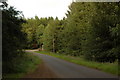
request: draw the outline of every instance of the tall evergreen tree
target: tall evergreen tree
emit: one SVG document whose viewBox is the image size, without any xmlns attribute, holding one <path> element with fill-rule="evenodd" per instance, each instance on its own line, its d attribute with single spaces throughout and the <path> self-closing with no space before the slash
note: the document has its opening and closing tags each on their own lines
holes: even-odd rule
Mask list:
<svg viewBox="0 0 120 80">
<path fill-rule="evenodd" d="M 120 8 L 119 6 L 120 4 L 118 3 L 95 3 L 95 13 L 91 21 L 91 28 L 88 41 L 87 50 L 88 51 L 86 55 L 89 59 L 92 59 L 97 61 L 104 62 L 108 61 L 110 62 L 114 62 L 117 57 L 117 52 L 118 54 L 117 50 L 119 50 L 114 48 L 119 47 L 115 44 L 119 42 L 116 42 L 115 40 L 120 37 L 115 38 L 115 37 L 111 36 L 112 32 L 111 34 L 111 29 L 115 29 L 119 24 L 119 20 L 118 16 L 119 16 L 118 12 Z"/>
<path fill-rule="evenodd" d="M 24 32 L 20 31 L 22 30 L 22 28 L 21 24 L 25 22 L 22 18 L 22 16 L 20 16 L 21 12 L 20 11 L 16 11 L 13 7 L 8 7 L 6 2 L 5 1 L 1 7 L 0 5 L 0 9 L 2 12 L 2 36 L 3 34 L 2 39 L 2 56 L 3 66 L 2 64 L 3 68 L 3 73 L 12 72 L 16 71 L 14 69 L 15 65 L 14 67 L 14 58 L 20 57 L 24 54 L 20 54 L 22 53 L 22 49 L 23 49 L 25 45 L 26 40 L 25 36 L 26 37 Z"/>
<path fill-rule="evenodd" d="M 71 54 L 72 55 L 77 56 L 81 54 L 82 54 L 83 49 L 82 51 L 83 42 L 85 39 L 87 34 L 86 34 L 88 30 L 89 26 L 90 18 L 91 15 L 93 10 L 92 9 L 92 3 L 86 3 L 82 2 L 84 3 L 78 2 L 74 2 L 69 6 L 70 12 L 69 10 L 67 15 L 67 19 L 66 23 L 67 21 L 64 31 L 64 37 L 65 35 L 64 43 L 65 41 L 64 46 L 66 46 L 65 48 L 65 52 L 69 54 L 70 52 Z"/>
</svg>

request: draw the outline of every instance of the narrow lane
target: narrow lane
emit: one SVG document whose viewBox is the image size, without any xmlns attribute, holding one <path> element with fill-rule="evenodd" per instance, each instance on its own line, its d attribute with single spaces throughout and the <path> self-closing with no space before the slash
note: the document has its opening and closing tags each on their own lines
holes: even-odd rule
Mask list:
<svg viewBox="0 0 120 80">
<path fill-rule="evenodd" d="M 118 76 L 115 76 L 111 74 L 107 73 L 94 69 L 86 67 L 72 63 L 59 59 L 54 57 L 38 53 L 30 51 L 28 52 L 31 52 L 36 55 L 40 57 L 43 61 L 45 65 L 51 69 L 58 77 L 59 75 L 59 78 L 118 78 Z"/>
</svg>

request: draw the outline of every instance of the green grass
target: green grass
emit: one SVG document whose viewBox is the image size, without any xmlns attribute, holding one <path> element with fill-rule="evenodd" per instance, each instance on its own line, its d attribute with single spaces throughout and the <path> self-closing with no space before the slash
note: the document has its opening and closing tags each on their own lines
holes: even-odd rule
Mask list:
<svg viewBox="0 0 120 80">
<path fill-rule="evenodd" d="M 26 75 L 26 74 L 34 71 L 37 67 L 37 65 L 41 63 L 41 59 L 31 53 L 29 53 L 27 52 L 24 56 L 20 58 L 16 58 L 14 63 L 15 63 L 14 67 L 15 65 L 14 70 L 17 72 L 12 71 L 14 72 L 10 74 L 5 74 L 4 73 L 3 78 L 17 78 L 15 79 L 20 78 L 21 78 Z"/>
<path fill-rule="evenodd" d="M 35 51 L 35 52 L 48 55 L 56 57 L 70 62 L 81 65 L 88 67 L 97 69 L 102 71 L 116 75 L 118 75 L 118 72 L 120 76 L 120 70 L 118 70 L 118 65 L 117 61 L 113 63 L 102 63 L 91 61 L 85 60 L 83 56 L 79 57 L 75 57 L 62 54 L 56 54 L 51 52 L 39 51 Z"/>
</svg>

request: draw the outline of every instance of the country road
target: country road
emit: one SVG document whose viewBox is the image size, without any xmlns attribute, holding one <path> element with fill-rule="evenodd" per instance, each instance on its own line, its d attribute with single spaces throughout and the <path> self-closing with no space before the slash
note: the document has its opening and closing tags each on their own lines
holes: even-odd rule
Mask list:
<svg viewBox="0 0 120 80">
<path fill-rule="evenodd" d="M 60 78 L 118 78 L 118 76 L 115 76 L 111 74 L 107 73 L 94 69 L 86 67 L 72 63 L 59 59 L 54 57 L 38 53 L 31 51 L 27 51 L 30 52 L 31 52 L 36 55 L 40 57 L 43 61 L 46 66 L 52 71 Z"/>
</svg>

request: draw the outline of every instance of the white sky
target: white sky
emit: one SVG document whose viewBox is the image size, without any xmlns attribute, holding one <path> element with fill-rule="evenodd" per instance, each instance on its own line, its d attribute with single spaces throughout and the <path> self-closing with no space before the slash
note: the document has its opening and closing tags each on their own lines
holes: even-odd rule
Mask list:
<svg viewBox="0 0 120 80">
<path fill-rule="evenodd" d="M 35 16 L 36 14 L 39 18 L 42 17 L 49 17 L 51 16 L 55 18 L 56 16 L 60 19 L 63 19 L 61 18 L 65 17 L 65 13 L 67 13 L 68 7 L 72 1 L 73 0 L 8 0 L 8 4 L 15 7 L 16 9 L 17 10 L 22 11 L 25 17 L 26 18 L 30 18 Z"/>
</svg>

